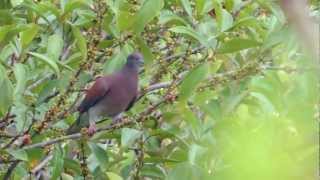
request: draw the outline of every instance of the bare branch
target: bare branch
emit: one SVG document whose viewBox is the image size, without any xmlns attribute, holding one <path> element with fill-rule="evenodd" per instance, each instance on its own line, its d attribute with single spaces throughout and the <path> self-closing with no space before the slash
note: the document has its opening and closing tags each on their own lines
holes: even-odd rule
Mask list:
<svg viewBox="0 0 320 180">
<path fill-rule="evenodd" d="M 32 175 L 33 174 L 37 174 L 37 172 L 38 172 L 45 167 L 48 162 L 54 157 L 52 156 L 54 155 L 50 154 L 44 158 L 38 165 L 31 170 Z"/>
</svg>

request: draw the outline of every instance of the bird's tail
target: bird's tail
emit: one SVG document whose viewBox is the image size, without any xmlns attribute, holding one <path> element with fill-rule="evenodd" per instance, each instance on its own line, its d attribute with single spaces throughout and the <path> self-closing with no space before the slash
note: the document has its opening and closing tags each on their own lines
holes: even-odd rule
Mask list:
<svg viewBox="0 0 320 180">
<path fill-rule="evenodd" d="M 79 115 L 76 121 L 67 129 L 66 134 L 69 135 L 75 133 L 80 132 L 81 129 L 88 126 L 89 124 L 89 117 L 87 112 L 86 112 L 79 114 Z"/>
</svg>

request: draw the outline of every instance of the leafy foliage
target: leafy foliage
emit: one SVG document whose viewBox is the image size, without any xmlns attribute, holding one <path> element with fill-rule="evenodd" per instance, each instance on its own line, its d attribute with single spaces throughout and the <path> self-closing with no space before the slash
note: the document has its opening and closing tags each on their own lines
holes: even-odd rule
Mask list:
<svg viewBox="0 0 320 180">
<path fill-rule="evenodd" d="M 93 1 L 76 0 L 1 0 L 0 8 L 0 178 L 21 179 L 28 176 L 55 179 L 110 179 L 114 180 L 147 178 L 154 179 L 315 179 L 318 147 L 317 137 L 317 123 L 314 119 L 319 116 L 318 70 L 303 51 L 292 30 L 288 25 L 277 2 L 265 1 L 219 0 L 215 1 L 195 0 L 100 0 Z M 114 72 L 122 66 L 127 56 L 136 50 L 143 53 L 146 63 L 140 74 L 141 97 L 131 110 L 125 114 L 123 123 L 113 127 L 108 120 L 99 122 L 100 132 L 93 137 L 87 137 L 85 132 L 65 137 L 64 132 L 77 118 L 76 108 L 82 98 L 83 92 L 97 76 Z M 312 1 L 310 5 L 311 13 L 316 19 L 320 17 L 317 1 Z"/>
</svg>

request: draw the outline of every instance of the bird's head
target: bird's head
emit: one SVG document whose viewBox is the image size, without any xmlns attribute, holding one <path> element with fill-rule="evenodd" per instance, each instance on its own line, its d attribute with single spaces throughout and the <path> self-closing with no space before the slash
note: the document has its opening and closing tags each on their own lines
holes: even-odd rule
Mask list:
<svg viewBox="0 0 320 180">
<path fill-rule="evenodd" d="M 127 58 L 127 64 L 126 62 L 127 66 L 129 66 L 130 67 L 139 69 L 139 67 L 140 67 L 144 64 L 144 60 L 142 54 L 141 54 L 137 52 L 130 54 Z"/>
</svg>

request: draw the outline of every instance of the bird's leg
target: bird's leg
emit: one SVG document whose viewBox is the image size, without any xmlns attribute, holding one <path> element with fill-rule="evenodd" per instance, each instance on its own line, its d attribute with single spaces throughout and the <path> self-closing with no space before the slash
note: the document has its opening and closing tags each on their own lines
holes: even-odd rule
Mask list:
<svg viewBox="0 0 320 180">
<path fill-rule="evenodd" d="M 89 122 L 88 135 L 91 136 L 95 134 L 96 130 L 97 130 L 95 121 L 93 120 L 89 120 Z"/>
<path fill-rule="evenodd" d="M 90 109 L 89 112 L 89 122 L 88 135 L 90 136 L 94 135 L 97 129 L 96 127 L 96 123 L 95 123 L 98 118 L 95 111 L 93 110 L 95 109 Z"/>
</svg>

